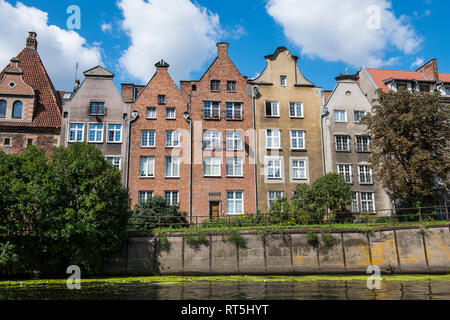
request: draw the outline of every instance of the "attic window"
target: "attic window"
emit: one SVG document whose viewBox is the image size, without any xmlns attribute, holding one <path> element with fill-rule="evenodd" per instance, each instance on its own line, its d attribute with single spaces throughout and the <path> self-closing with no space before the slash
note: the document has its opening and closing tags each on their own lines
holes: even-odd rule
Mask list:
<svg viewBox="0 0 450 320">
<path fill-rule="evenodd" d="M 280 85 L 284 87 L 285 86 L 287 85 L 287 77 L 285 76 L 280 76 Z"/>
<path fill-rule="evenodd" d="M 192 91 L 197 91 L 197 86 L 196 85 L 192 85 Z"/>
<path fill-rule="evenodd" d="M 11 138 L 5 138 L 4 141 L 4 146 L 11 146 Z"/>
<path fill-rule="evenodd" d="M 8 84 L 10 88 L 12 88 L 16 87 L 16 83 L 12 81 Z"/>
<path fill-rule="evenodd" d="M 158 104 L 161 105 L 165 105 L 166 103 L 166 96 L 164 95 L 158 95 Z"/>
</svg>

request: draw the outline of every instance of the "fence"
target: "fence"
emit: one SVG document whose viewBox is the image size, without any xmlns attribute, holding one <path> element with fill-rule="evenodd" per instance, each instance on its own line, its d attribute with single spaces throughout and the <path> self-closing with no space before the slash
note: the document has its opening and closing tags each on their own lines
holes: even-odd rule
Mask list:
<svg viewBox="0 0 450 320">
<path fill-rule="evenodd" d="M 213 218 L 209 216 L 194 216 L 190 219 L 186 216 L 157 216 L 149 218 L 130 218 L 129 231 L 142 231 L 174 229 L 174 230 L 193 229 L 197 230 L 255 228 L 294 228 L 298 229 L 321 228 L 329 228 L 330 230 L 341 229 L 363 229 L 402 226 L 435 224 L 438 225 L 450 223 L 448 206 L 442 207 L 403 208 L 397 209 L 381 210 L 371 213 L 362 213 L 358 214 L 347 212 L 329 214 L 325 213 L 321 214 L 307 214 L 283 213 L 236 215 L 230 215 Z"/>
</svg>

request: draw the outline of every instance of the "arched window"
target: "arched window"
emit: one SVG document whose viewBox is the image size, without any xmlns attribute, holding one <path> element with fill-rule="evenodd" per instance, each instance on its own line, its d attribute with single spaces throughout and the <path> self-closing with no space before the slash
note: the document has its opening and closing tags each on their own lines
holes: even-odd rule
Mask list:
<svg viewBox="0 0 450 320">
<path fill-rule="evenodd" d="M 22 118 L 22 107 L 23 105 L 21 101 L 16 101 L 13 105 L 13 110 L 12 117 L 15 118 Z"/>
<path fill-rule="evenodd" d="M 7 102 L 4 100 L 0 100 L 0 117 L 4 118 L 5 116 L 6 118 L 6 112 Z"/>
</svg>

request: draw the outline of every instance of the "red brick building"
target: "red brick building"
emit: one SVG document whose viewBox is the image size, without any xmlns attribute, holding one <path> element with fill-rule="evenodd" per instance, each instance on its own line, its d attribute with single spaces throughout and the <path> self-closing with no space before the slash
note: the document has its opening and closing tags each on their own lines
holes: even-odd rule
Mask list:
<svg viewBox="0 0 450 320">
<path fill-rule="evenodd" d="M 190 144 L 189 125 L 184 116 L 187 111 L 187 102 L 172 79 L 168 72 L 169 65 L 162 60 L 156 64 L 157 70 L 147 86 L 136 86 L 132 84 L 122 84 L 122 95 L 124 102 L 131 103 L 131 111 L 134 115 L 138 114 L 137 119 L 131 124 L 129 174 L 129 188 L 133 208 L 137 203 L 146 201 L 149 197 L 162 196 L 171 204 L 179 204 L 180 211 L 189 213 L 189 174 Z"/>
<path fill-rule="evenodd" d="M 8 154 L 17 154 L 23 152 L 29 144 L 33 144 L 46 150 L 48 155 L 55 146 L 59 145 L 61 125 L 61 104 L 60 95 L 55 89 L 37 51 L 37 44 L 36 33 L 30 32 L 26 42 L 26 46 L 16 58 L 11 59 L 11 63 L 0 73 L 0 150 Z"/>
<path fill-rule="evenodd" d="M 190 113 L 193 126 L 193 134 L 192 203 L 192 217 L 209 217 L 251 213 L 255 213 L 255 191 L 254 138 L 254 125 L 252 99 L 247 83 L 247 78 L 240 73 L 229 57 L 227 43 L 219 43 L 217 57 L 199 81 L 181 81 L 181 90 L 189 102 Z"/>
</svg>

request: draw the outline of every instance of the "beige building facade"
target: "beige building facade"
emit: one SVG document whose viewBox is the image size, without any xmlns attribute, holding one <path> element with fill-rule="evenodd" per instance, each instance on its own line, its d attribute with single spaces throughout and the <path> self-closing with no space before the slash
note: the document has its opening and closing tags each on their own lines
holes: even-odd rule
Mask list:
<svg viewBox="0 0 450 320">
<path fill-rule="evenodd" d="M 299 184 L 311 184 L 323 175 L 323 167 L 320 120 L 322 103 L 322 88 L 317 87 L 303 76 L 298 67 L 297 63 L 299 58 L 295 56 L 285 47 L 279 47 L 273 54 L 266 56 L 266 67 L 256 79 L 249 81 L 252 86 L 257 142 L 257 196 L 258 210 L 263 213 L 268 212 L 272 203 L 281 198 L 291 199 L 293 192 Z"/>
</svg>

